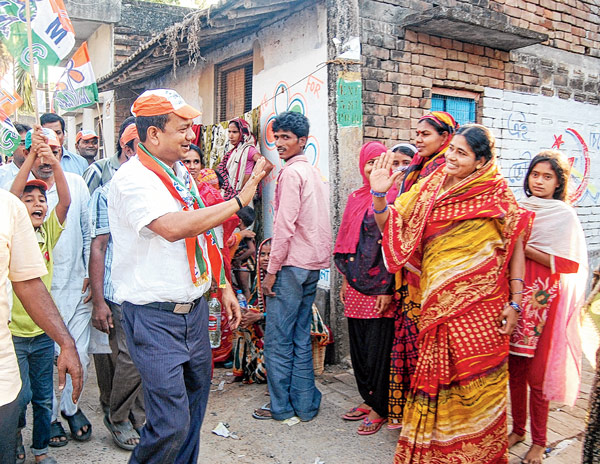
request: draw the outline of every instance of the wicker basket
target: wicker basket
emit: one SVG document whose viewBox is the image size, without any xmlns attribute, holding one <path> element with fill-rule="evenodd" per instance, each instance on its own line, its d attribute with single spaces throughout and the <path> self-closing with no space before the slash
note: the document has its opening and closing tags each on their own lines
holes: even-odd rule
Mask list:
<svg viewBox="0 0 600 464">
<path fill-rule="evenodd" d="M 312 337 L 312 344 L 313 366 L 315 376 L 320 376 L 324 371 L 325 357 L 326 349 L 326 345 L 320 345 L 316 337 Z"/>
</svg>

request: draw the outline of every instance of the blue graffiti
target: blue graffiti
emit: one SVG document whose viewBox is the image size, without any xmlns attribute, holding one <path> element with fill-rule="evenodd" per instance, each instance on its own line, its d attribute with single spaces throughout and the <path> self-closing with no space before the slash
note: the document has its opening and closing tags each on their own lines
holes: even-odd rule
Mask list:
<svg viewBox="0 0 600 464">
<path fill-rule="evenodd" d="M 509 115 L 507 122 L 507 127 L 510 134 L 518 137 L 523 140 L 530 140 L 527 135 L 529 130 L 528 125 L 525 114 L 522 112 L 516 112 Z"/>
</svg>

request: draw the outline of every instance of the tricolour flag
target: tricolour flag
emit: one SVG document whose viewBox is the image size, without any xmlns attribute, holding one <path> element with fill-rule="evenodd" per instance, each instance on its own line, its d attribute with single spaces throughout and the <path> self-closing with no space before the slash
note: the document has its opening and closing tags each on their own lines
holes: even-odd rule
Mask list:
<svg viewBox="0 0 600 464">
<path fill-rule="evenodd" d="M 68 111 L 91 105 L 98 101 L 98 91 L 93 70 L 88 51 L 87 42 L 84 42 L 74 54 L 67 66 L 63 74 L 57 83 L 53 97 L 55 110 L 60 109 L 64 111 Z"/>
<path fill-rule="evenodd" d="M 13 124 L 6 113 L 0 109 L 0 152 L 6 155 L 11 155 L 19 145 L 21 138 Z"/>
<path fill-rule="evenodd" d="M 37 79 L 42 82 L 47 82 L 47 67 L 56 65 L 69 54 L 75 43 L 75 33 L 62 0 L 30 0 L 31 10 L 32 36 L 32 51 L 34 58 L 34 63 L 40 65 L 40 74 Z M 30 61 L 27 34 L 26 5 L 24 0 L 1 0 L 0 5 L 0 36 L 11 54 L 25 70 L 29 70 Z"/>
<path fill-rule="evenodd" d="M 7 115 L 13 115 L 16 111 L 23 103 L 23 101 L 17 92 L 12 93 L 4 89 L 0 88 L 0 109 Z"/>
</svg>

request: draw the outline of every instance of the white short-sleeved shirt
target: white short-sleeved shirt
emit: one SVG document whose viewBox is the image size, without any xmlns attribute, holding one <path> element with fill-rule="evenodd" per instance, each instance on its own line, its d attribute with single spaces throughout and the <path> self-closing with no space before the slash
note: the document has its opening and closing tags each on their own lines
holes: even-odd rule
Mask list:
<svg viewBox="0 0 600 464">
<path fill-rule="evenodd" d="M 113 259 L 111 271 L 116 303 L 120 304 L 124 301 L 140 305 L 152 302 L 167 302 L 184 303 L 191 302 L 201 297 L 211 287 L 210 270 L 207 281 L 196 287 L 192 281 L 189 268 L 184 239 L 172 243 L 145 227 L 154 220 L 168 213 L 182 211 L 180 203 L 174 199 L 157 175 L 144 167 L 136 156 L 122 166 L 113 177 L 108 196 L 109 223 L 113 240 Z M 200 241 L 204 256 L 207 256 L 206 242 L 203 236 Z"/>
<path fill-rule="evenodd" d="M 21 387 L 20 373 L 13 345 L 11 334 L 8 327 L 9 313 L 8 293 L 5 291 L 7 279 L 17 282 L 33 279 L 45 275 L 47 271 L 30 218 L 24 204 L 15 196 L 4 190 L 0 190 L 0 246 L 0 406 L 10 403 L 16 398 Z"/>
</svg>

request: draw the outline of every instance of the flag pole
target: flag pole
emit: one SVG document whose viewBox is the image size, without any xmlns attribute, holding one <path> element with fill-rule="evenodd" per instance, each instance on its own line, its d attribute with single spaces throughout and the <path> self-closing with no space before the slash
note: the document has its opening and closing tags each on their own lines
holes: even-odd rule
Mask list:
<svg viewBox="0 0 600 464">
<path fill-rule="evenodd" d="M 98 113 L 99 128 L 100 134 L 100 140 L 102 140 L 103 152 L 104 158 L 106 158 L 106 148 L 104 136 L 103 124 L 102 120 L 103 118 L 103 114 L 101 111 L 98 100 L 97 102 L 96 100 L 96 105 Z"/>
<path fill-rule="evenodd" d="M 35 116 L 36 124 L 39 124 L 39 114 L 37 102 L 37 82 L 35 76 L 34 61 L 32 41 L 31 10 L 30 0 L 25 0 L 26 2 L 27 35 L 28 40 L 29 60 L 30 60 L 29 67 L 30 76 L 32 81 L 33 94 L 32 99 L 32 105 L 34 110 Z"/>
</svg>

